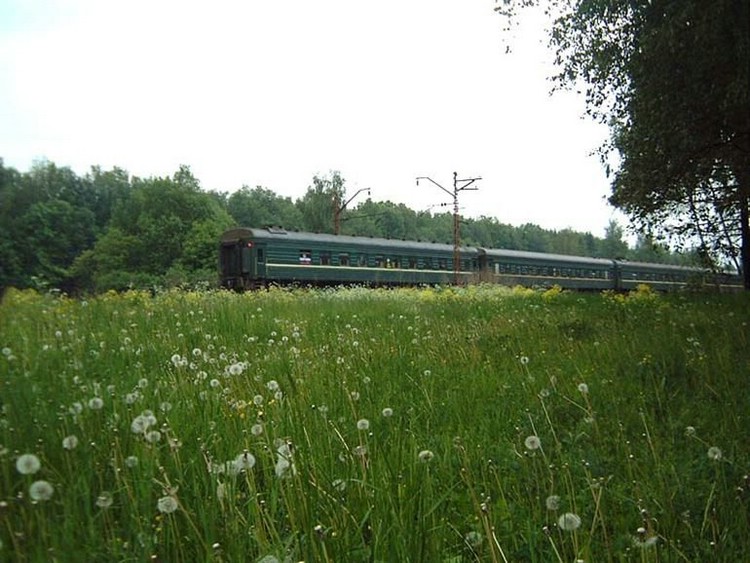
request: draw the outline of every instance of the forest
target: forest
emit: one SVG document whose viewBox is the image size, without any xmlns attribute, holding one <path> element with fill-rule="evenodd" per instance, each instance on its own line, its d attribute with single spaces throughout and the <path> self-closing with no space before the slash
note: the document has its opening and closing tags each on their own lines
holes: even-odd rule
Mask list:
<svg viewBox="0 0 750 563">
<path fill-rule="evenodd" d="M 203 188 L 188 166 L 182 165 L 172 176 L 139 178 L 116 166 L 109 171 L 95 165 L 83 176 L 49 161 L 38 161 L 25 173 L 6 166 L 0 158 L 0 288 L 12 287 L 57 290 L 70 294 L 84 294 L 133 288 L 150 290 L 172 287 L 214 287 L 217 282 L 217 244 L 222 230 L 237 225 L 256 227 L 279 225 L 289 229 L 334 233 L 334 214 L 340 219 L 340 233 L 401 239 L 452 242 L 454 218 L 450 212 L 415 211 L 401 204 L 367 199 L 350 208 L 341 204 L 347 196 L 345 179 L 335 170 L 323 176 L 314 176 L 303 197 L 296 200 L 278 195 L 268 188 L 244 186 L 231 194 Z M 567 229 L 549 230 L 533 224 L 511 226 L 491 217 L 461 219 L 461 243 L 470 245 L 575 255 L 666 262 L 685 262 L 690 256 L 670 253 L 644 236 L 631 249 L 624 239 L 624 228 L 612 221 L 603 238 Z"/>
</svg>

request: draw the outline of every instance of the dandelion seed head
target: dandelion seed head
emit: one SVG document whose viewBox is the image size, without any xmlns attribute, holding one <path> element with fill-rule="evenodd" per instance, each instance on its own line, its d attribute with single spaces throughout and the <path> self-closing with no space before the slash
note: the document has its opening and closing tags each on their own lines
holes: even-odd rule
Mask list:
<svg viewBox="0 0 750 563">
<path fill-rule="evenodd" d="M 279 389 L 279 385 L 277 381 L 275 380 L 269 380 L 266 384 L 267 389 L 268 389 L 273 392 L 278 391 Z"/>
<path fill-rule="evenodd" d="M 720 461 L 722 458 L 723 454 L 721 449 L 715 446 L 713 446 L 708 448 L 707 454 L 709 459 L 716 461 Z"/>
<path fill-rule="evenodd" d="M 107 491 L 102 491 L 98 496 L 95 502 L 96 506 L 100 508 L 105 509 L 109 508 L 113 503 L 113 496 L 111 492 Z"/>
<path fill-rule="evenodd" d="M 588 385 L 585 383 L 579 383 L 577 387 L 577 388 L 580 393 L 584 395 L 588 394 L 589 390 Z"/>
<path fill-rule="evenodd" d="M 139 461 L 137 457 L 133 455 L 127 457 L 124 461 L 125 465 L 129 468 L 133 468 L 137 466 Z"/>
<path fill-rule="evenodd" d="M 158 499 L 157 504 L 157 508 L 160 512 L 164 514 L 168 514 L 172 513 L 176 511 L 179 505 L 177 500 L 173 495 L 168 495 Z"/>
<path fill-rule="evenodd" d="M 54 495 L 54 487 L 48 482 L 43 480 L 39 480 L 32 483 L 29 487 L 29 495 L 32 500 L 37 501 L 47 501 Z"/>
<path fill-rule="evenodd" d="M 529 357 L 525 356 L 520 356 L 519 360 L 522 365 L 526 365 L 530 362 Z"/>
<path fill-rule="evenodd" d="M 255 466 L 256 460 L 254 456 L 248 452 L 243 452 L 236 457 L 233 462 L 234 469 L 236 470 L 236 473 L 240 473 L 242 471 L 250 470 Z"/>
<path fill-rule="evenodd" d="M 551 495 L 546 498 L 545 503 L 547 510 L 554 511 L 558 510 L 560 505 L 560 497 L 557 495 Z"/>
<path fill-rule="evenodd" d="M 470 531 L 464 536 L 464 540 L 470 547 L 475 548 L 479 547 L 483 542 L 483 537 L 481 533 L 474 531 Z"/>
<path fill-rule="evenodd" d="M 79 442 L 77 437 L 74 435 L 70 435 L 63 438 L 62 443 L 63 448 L 67 450 L 71 450 L 76 448 Z"/>
<path fill-rule="evenodd" d="M 387 418 L 393 416 L 393 409 L 389 407 L 385 407 L 387 408 L 383 408 L 382 412 L 382 416 Z"/>
<path fill-rule="evenodd" d="M 41 462 L 37 456 L 29 453 L 30 454 L 24 454 L 19 457 L 16 462 L 16 469 L 21 474 L 28 475 L 37 473 L 41 467 Z"/>
<path fill-rule="evenodd" d="M 528 451 L 534 451 L 541 448 L 541 441 L 539 437 L 535 435 L 530 435 L 525 439 L 524 444 Z"/>
<path fill-rule="evenodd" d="M 94 397 L 90 399 L 88 403 L 88 407 L 92 410 L 100 410 L 102 409 L 104 404 L 103 400 L 99 397 Z"/>
<path fill-rule="evenodd" d="M 369 429 L 370 425 L 369 420 L 367 419 L 361 419 L 357 421 L 357 429 L 361 431 L 365 431 Z"/>
<path fill-rule="evenodd" d="M 434 457 L 434 453 L 430 450 L 423 450 L 418 453 L 418 460 L 422 463 L 429 463 Z"/>
<path fill-rule="evenodd" d="M 558 517 L 558 525 L 562 530 L 567 531 L 574 531 L 580 527 L 581 523 L 581 518 L 576 514 L 571 512 L 567 512 Z"/>
<path fill-rule="evenodd" d="M 146 441 L 153 444 L 156 443 L 160 441 L 162 436 L 160 431 L 156 430 L 153 430 L 146 433 L 145 436 Z"/>
<path fill-rule="evenodd" d="M 251 426 L 251 434 L 254 436 L 259 436 L 263 434 L 264 429 L 262 424 L 258 423 L 255 424 Z"/>
</svg>

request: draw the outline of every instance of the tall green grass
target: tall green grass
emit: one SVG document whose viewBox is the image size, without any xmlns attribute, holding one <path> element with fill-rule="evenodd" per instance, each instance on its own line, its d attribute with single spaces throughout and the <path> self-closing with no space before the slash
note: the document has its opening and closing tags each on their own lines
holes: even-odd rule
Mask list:
<svg viewBox="0 0 750 563">
<path fill-rule="evenodd" d="M 223 292 L 106 295 L 84 301 L 10 290 L 0 307 L 0 559 L 24 561 L 540 561 L 740 561 L 750 552 L 749 402 L 750 398 L 749 301 L 745 295 L 657 295 L 643 289 L 630 295 L 594 295 L 470 286 L 464 289 L 384 290 L 276 290 L 240 295 Z"/>
</svg>

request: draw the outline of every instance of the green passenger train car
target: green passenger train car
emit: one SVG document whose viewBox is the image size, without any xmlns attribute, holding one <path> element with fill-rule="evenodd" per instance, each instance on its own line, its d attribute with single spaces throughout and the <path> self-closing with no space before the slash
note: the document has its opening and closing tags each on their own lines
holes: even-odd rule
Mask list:
<svg viewBox="0 0 750 563">
<path fill-rule="evenodd" d="M 239 290 L 253 289 L 271 284 L 325 285 L 352 284 L 377 285 L 442 285 L 480 282 L 541 287 L 559 286 L 566 289 L 605 290 L 629 290 L 646 283 L 656 290 L 672 291 L 691 285 L 700 285 L 732 290 L 742 289 L 742 279 L 736 274 L 716 274 L 705 269 L 597 258 L 465 246 L 460 248 L 458 268 L 454 269 L 454 245 L 414 241 L 288 231 L 281 228 L 235 228 L 227 231 L 221 236 L 219 261 L 220 283 L 222 287 Z"/>
<path fill-rule="evenodd" d="M 257 229 L 235 228 L 227 231 L 221 236 L 220 265 L 221 286 L 233 289 L 251 289 L 271 283 L 286 283 L 320 285 L 341 284 L 404 285 L 435 284 L 449 284 L 454 282 L 453 245 L 365 237 L 297 232 L 276 228 Z M 461 267 L 459 283 L 471 282 L 477 270 L 477 249 L 465 247 L 460 249 Z"/>
</svg>

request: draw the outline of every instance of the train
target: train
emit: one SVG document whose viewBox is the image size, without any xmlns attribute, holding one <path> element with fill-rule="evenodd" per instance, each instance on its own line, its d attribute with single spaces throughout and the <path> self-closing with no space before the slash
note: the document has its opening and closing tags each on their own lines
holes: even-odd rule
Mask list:
<svg viewBox="0 0 750 563">
<path fill-rule="evenodd" d="M 743 285 L 740 275 L 729 273 L 718 273 L 702 268 L 587 257 L 468 246 L 460 246 L 457 253 L 454 244 L 293 231 L 279 227 L 247 228 L 227 229 L 220 237 L 219 260 L 220 287 L 238 291 L 251 290 L 272 285 L 340 285 L 405 286 L 492 283 L 511 286 L 546 287 L 558 286 L 564 289 L 629 291 L 645 284 L 658 291 L 673 291 L 691 287 L 709 287 L 724 290 L 741 290 Z"/>
</svg>

